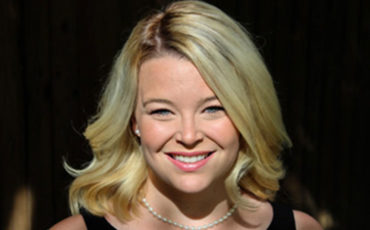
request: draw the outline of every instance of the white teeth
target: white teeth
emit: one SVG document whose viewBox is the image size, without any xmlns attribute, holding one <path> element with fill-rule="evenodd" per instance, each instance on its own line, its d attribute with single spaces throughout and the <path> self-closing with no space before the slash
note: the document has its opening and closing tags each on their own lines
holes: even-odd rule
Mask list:
<svg viewBox="0 0 370 230">
<path fill-rule="evenodd" d="M 189 157 L 181 155 L 174 155 L 174 159 L 178 161 L 180 161 L 186 163 L 194 163 L 198 161 L 203 160 L 208 155 L 204 154 L 206 155 L 191 156 Z"/>
</svg>

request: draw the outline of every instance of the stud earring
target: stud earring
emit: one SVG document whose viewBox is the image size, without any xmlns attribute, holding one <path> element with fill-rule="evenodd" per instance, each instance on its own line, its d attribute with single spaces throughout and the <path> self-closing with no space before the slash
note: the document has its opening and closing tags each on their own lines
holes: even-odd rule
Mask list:
<svg viewBox="0 0 370 230">
<path fill-rule="evenodd" d="M 135 132 L 136 135 L 139 136 L 140 136 L 140 130 L 138 129 L 136 129 Z"/>
</svg>

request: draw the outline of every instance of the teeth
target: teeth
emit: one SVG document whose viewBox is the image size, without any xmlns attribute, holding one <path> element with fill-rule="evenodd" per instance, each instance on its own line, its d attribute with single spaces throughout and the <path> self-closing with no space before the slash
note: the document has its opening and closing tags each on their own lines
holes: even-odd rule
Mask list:
<svg viewBox="0 0 370 230">
<path fill-rule="evenodd" d="M 175 155 L 174 158 L 175 160 L 180 161 L 186 163 L 194 163 L 201 160 L 205 159 L 207 155 L 206 154 L 204 155 L 193 156 L 189 157 L 180 155 Z"/>
</svg>

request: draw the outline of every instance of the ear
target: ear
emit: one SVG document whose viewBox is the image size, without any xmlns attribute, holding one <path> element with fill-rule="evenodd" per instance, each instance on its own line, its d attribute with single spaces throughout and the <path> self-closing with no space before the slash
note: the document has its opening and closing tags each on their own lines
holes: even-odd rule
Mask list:
<svg viewBox="0 0 370 230">
<path fill-rule="evenodd" d="M 131 126 L 132 132 L 137 138 L 139 142 L 140 145 L 140 137 L 141 135 L 140 130 L 138 126 L 137 122 L 135 118 L 132 118 L 131 121 Z"/>
<path fill-rule="evenodd" d="M 137 122 L 135 116 L 133 115 L 130 122 L 131 126 L 131 130 L 134 134 L 135 132 L 138 128 Z"/>
</svg>

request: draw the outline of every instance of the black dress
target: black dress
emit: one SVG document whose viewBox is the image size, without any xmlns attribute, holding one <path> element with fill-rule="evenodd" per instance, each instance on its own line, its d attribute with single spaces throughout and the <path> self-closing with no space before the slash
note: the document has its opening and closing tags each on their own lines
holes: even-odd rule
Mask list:
<svg viewBox="0 0 370 230">
<path fill-rule="evenodd" d="M 273 208 L 273 219 L 270 225 L 267 230 L 295 230 L 295 222 L 292 209 L 288 207 L 274 203 L 271 203 Z M 109 224 L 104 217 L 101 217 L 95 216 L 91 214 L 84 210 L 81 210 L 81 215 L 82 215 L 88 230 L 117 230 Z"/>
</svg>

